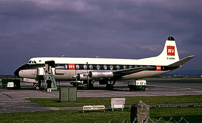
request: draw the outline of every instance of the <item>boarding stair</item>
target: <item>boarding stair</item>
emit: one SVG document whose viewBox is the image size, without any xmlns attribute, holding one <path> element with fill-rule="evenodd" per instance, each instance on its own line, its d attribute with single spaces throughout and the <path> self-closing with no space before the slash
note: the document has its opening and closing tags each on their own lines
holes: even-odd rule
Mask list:
<svg viewBox="0 0 202 123">
<path fill-rule="evenodd" d="M 45 67 L 43 71 L 43 76 L 45 84 L 45 88 L 47 89 L 47 81 L 50 77 L 51 83 L 52 81 L 51 86 L 51 90 L 57 90 L 56 80 L 55 79 L 53 73 L 53 72 L 52 68 L 50 73 L 45 72 Z"/>
</svg>

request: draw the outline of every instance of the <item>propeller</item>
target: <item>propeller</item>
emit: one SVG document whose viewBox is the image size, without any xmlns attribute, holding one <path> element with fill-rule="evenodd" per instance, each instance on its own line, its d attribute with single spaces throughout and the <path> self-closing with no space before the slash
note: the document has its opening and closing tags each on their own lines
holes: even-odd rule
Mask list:
<svg viewBox="0 0 202 123">
<path fill-rule="evenodd" d="M 87 76 L 87 89 L 89 89 L 89 83 L 90 85 L 89 80 L 89 74 L 85 75 Z M 86 63 L 88 67 L 88 62 L 86 62 Z M 88 71 L 87 72 L 88 74 Z"/>
<path fill-rule="evenodd" d="M 75 75 L 71 78 L 75 78 L 76 80 L 76 86 L 77 88 L 77 83 L 79 76 L 79 74 Z"/>
<path fill-rule="evenodd" d="M 73 76 L 74 79 L 75 77 L 76 81 L 76 87 L 77 85 L 77 81 L 80 80 L 86 80 L 87 79 L 87 86 L 88 90 L 90 87 L 90 83 L 91 85 L 89 78 L 92 74 L 92 73 L 87 71 L 87 73 L 78 73 L 78 74 Z M 86 62 L 87 67 L 88 66 L 88 62 Z M 88 78 L 85 79 L 84 75 L 85 76 Z"/>
</svg>

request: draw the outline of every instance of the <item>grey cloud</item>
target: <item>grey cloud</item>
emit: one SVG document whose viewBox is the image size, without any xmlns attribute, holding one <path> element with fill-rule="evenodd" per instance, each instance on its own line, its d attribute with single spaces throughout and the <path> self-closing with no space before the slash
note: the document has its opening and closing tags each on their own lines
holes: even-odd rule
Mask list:
<svg viewBox="0 0 202 123">
<path fill-rule="evenodd" d="M 4 59 L 1 64 L 9 65 L 6 63 L 10 63 L 12 64 L 8 70 L 11 71 L 22 63 L 26 62 L 30 57 L 41 56 L 59 56 L 64 55 L 74 57 L 94 57 L 97 55 L 101 57 L 135 58 L 139 58 L 158 55 L 162 49 L 166 38 L 170 35 L 174 36 L 179 45 L 179 50 L 184 51 L 183 47 L 188 47 L 187 45 L 192 44 L 192 49 L 196 48 L 196 46 L 201 45 L 201 21 L 202 17 L 201 2 L 195 1 L 178 2 L 178 1 L 129 1 L 78 1 L 80 0 L 66 1 L 61 0 L 57 1 L 53 0 L 43 1 L 38 0 L 34 1 L 0 1 L 0 49 L 0 57 Z M 162 48 L 157 48 L 154 50 L 150 47 L 143 49 L 137 46 L 145 46 L 162 46 Z M 194 50 L 187 48 L 186 53 L 190 53 L 194 54 Z M 1 66 L 0 69 L 6 68 Z M 202 52 L 200 50 L 196 52 Z M 10 62 L 15 60 L 15 62 Z"/>
<path fill-rule="evenodd" d="M 190 45 L 200 45 L 201 47 L 202 43 L 202 36 L 201 32 L 192 32 L 195 33 L 191 36 L 190 37 L 190 38 L 184 40 L 185 44 Z"/>
</svg>

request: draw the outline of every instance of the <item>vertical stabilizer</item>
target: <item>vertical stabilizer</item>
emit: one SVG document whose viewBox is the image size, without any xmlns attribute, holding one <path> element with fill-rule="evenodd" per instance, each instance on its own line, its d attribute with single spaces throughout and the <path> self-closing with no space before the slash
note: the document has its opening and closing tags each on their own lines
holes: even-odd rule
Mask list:
<svg viewBox="0 0 202 123">
<path fill-rule="evenodd" d="M 173 37 L 169 36 L 166 41 L 164 48 L 162 52 L 159 56 L 153 57 L 142 59 L 140 60 L 148 61 L 150 63 L 158 65 L 168 65 L 173 63 L 177 61 L 179 61 L 179 57 L 177 48 L 175 40 Z"/>
<path fill-rule="evenodd" d="M 158 56 L 156 56 L 160 58 L 164 61 L 168 61 L 166 62 L 172 63 L 178 61 L 179 61 L 179 57 L 177 48 L 176 43 L 174 38 L 170 36 L 170 37 L 167 38 L 164 48 L 161 54 Z"/>
</svg>

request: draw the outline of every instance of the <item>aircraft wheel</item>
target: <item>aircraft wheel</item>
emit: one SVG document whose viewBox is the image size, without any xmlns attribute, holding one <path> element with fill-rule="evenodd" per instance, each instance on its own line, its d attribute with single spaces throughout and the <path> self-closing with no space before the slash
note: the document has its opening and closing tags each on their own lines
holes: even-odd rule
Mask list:
<svg viewBox="0 0 202 123">
<path fill-rule="evenodd" d="M 113 85 L 111 84 L 107 84 L 106 87 L 107 90 L 113 90 Z"/>
<path fill-rule="evenodd" d="M 90 84 L 89 87 L 89 89 L 93 89 L 93 84 Z"/>
<path fill-rule="evenodd" d="M 88 84 L 90 85 L 86 88 L 89 89 L 93 89 L 93 84 L 91 83 Z"/>
<path fill-rule="evenodd" d="M 109 90 L 109 84 L 107 84 L 106 87 L 107 90 Z"/>
<path fill-rule="evenodd" d="M 73 87 L 77 87 L 76 83 L 73 83 Z"/>
</svg>

